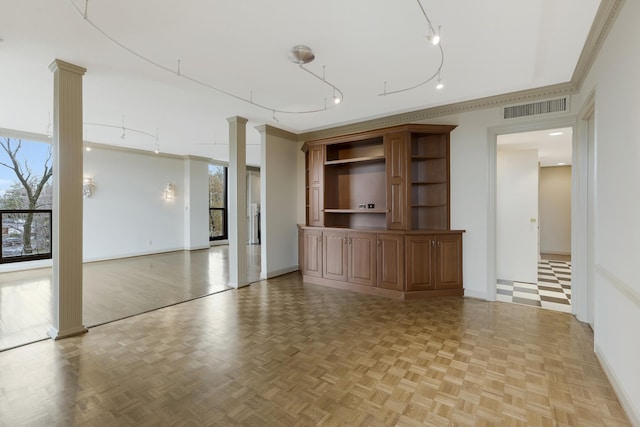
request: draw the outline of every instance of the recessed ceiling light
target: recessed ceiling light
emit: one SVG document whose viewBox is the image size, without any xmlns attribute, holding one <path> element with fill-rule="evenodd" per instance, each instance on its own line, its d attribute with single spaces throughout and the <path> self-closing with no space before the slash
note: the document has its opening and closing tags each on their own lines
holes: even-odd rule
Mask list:
<svg viewBox="0 0 640 427">
<path fill-rule="evenodd" d="M 549 133 L 549 136 L 557 136 L 562 135 L 565 133 L 561 131 L 557 131 L 559 132 L 555 132 Z"/>
</svg>

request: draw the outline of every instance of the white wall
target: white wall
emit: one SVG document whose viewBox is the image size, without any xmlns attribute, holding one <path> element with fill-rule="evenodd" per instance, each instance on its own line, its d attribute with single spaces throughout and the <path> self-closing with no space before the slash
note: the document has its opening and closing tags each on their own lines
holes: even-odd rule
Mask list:
<svg viewBox="0 0 640 427">
<path fill-rule="evenodd" d="M 207 248 L 210 246 L 209 237 L 209 187 L 208 168 L 209 162 L 205 159 L 188 157 L 184 159 L 184 180 L 183 178 L 184 198 L 183 202 L 184 210 L 184 248 L 190 250 Z"/>
<path fill-rule="evenodd" d="M 189 189 L 185 184 L 185 163 L 183 158 L 106 148 L 95 147 L 84 154 L 84 176 L 93 178 L 96 184 L 94 195 L 84 201 L 84 229 L 83 233 L 84 261 L 91 261 L 118 258 L 167 251 L 184 249 L 187 240 L 190 246 L 201 247 L 203 243 L 198 236 L 198 228 L 203 227 L 202 233 L 208 241 L 208 211 L 200 215 L 194 215 L 189 223 L 193 230 L 185 234 L 185 207 L 192 209 L 206 209 L 208 193 L 205 188 L 208 183 L 206 168 L 199 162 L 192 162 L 189 174 L 193 193 L 203 192 L 204 202 L 193 198 L 184 206 Z M 164 200 L 164 187 L 170 182 L 176 185 L 175 200 Z M 198 184 L 198 175 L 203 173 L 202 184 Z"/>
<path fill-rule="evenodd" d="M 640 181 L 640 52 L 635 41 L 640 39 L 640 28 L 637 18 L 640 14 L 640 1 L 626 1 L 581 90 L 580 105 L 595 91 L 596 174 L 595 225 L 595 296 L 594 330 L 596 351 L 635 425 L 640 425 L 640 343 L 638 329 L 640 325 L 640 282 L 638 274 L 638 261 L 640 257 L 640 198 L 638 188 Z"/>
<path fill-rule="evenodd" d="M 540 253 L 571 255 L 571 249 L 571 166 L 540 167 L 539 176 L 539 203 Z"/>
<path fill-rule="evenodd" d="M 261 256 L 261 278 L 267 278 L 297 270 L 298 258 L 297 230 L 296 225 L 298 217 L 298 180 L 302 178 L 295 173 L 298 171 L 299 147 L 296 142 L 282 137 L 270 134 L 267 126 L 267 130 L 262 132 L 261 192 L 261 231 L 262 235 Z"/>
</svg>

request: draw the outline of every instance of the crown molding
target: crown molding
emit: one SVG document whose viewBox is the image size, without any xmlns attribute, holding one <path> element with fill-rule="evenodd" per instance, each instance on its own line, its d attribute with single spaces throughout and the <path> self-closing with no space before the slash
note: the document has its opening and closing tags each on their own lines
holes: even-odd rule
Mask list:
<svg viewBox="0 0 640 427">
<path fill-rule="evenodd" d="M 198 161 L 207 162 L 209 163 L 213 160 L 210 158 L 200 156 L 192 155 L 185 155 L 181 157 L 184 159 L 182 160 L 189 161 Z"/>
<path fill-rule="evenodd" d="M 40 142 L 52 144 L 52 138 L 44 134 L 22 131 L 3 128 L 0 128 L 0 137 L 6 137 L 16 139 L 22 139 L 30 141 Z"/>
<path fill-rule="evenodd" d="M 298 141 L 307 141 L 332 137 L 410 123 L 472 111 L 499 107 L 503 105 L 520 103 L 569 95 L 576 93 L 576 87 L 570 82 L 525 90 L 487 97 L 402 113 L 340 126 L 303 133 L 298 135 Z"/>
<path fill-rule="evenodd" d="M 287 139 L 294 141 L 298 141 L 300 135 L 295 133 L 290 132 L 268 124 L 262 124 L 264 125 L 255 126 L 255 129 L 261 133 L 282 138 Z"/>
<path fill-rule="evenodd" d="M 582 50 L 571 80 L 578 90 L 580 90 L 609 32 L 613 26 L 620 11 L 626 0 L 601 0 L 601 3 Z"/>
</svg>

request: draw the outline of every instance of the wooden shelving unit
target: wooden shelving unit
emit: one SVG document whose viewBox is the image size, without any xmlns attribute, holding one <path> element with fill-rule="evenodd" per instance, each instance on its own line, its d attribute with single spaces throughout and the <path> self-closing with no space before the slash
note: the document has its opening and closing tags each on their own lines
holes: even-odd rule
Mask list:
<svg viewBox="0 0 640 427">
<path fill-rule="evenodd" d="M 314 283 L 406 299 L 411 298 L 444 295 L 462 295 L 462 230 L 450 230 L 449 163 L 449 134 L 456 126 L 422 125 L 406 125 L 304 143 L 303 149 L 306 153 L 307 223 L 300 228 L 301 263 L 305 280 Z"/>
</svg>

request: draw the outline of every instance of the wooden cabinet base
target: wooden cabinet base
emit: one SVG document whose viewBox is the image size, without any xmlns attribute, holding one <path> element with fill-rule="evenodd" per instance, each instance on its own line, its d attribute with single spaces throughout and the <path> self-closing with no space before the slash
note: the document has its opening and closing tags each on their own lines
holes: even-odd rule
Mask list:
<svg viewBox="0 0 640 427">
<path fill-rule="evenodd" d="M 403 300 L 447 296 L 463 296 L 462 239 L 463 230 L 407 231 L 385 230 L 360 230 L 340 228 L 310 227 L 299 225 L 299 258 L 302 266 L 301 270 L 304 282 Z"/>
<path fill-rule="evenodd" d="M 409 300 L 430 298 L 439 297 L 460 297 L 464 296 L 464 289 L 443 289 L 423 291 L 411 291 L 405 292 L 357 284 L 310 276 L 303 274 L 303 283 L 325 286 L 337 289 L 347 290 L 360 293 L 402 300 Z"/>
</svg>

